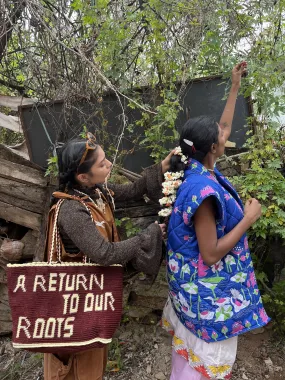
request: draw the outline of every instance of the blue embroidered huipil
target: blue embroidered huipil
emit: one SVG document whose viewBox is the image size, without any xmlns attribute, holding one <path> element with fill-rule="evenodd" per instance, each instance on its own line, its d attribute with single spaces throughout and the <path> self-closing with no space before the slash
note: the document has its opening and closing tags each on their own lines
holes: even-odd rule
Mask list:
<svg viewBox="0 0 285 380">
<path fill-rule="evenodd" d="M 177 197 L 169 223 L 168 232 L 168 239 L 167 270 L 171 301 L 176 314 L 184 326 L 197 336 L 207 342 L 212 342 L 226 339 L 264 325 L 270 321 L 264 309 L 256 281 L 246 235 L 244 235 L 232 250 L 218 262 L 210 267 L 205 265 L 200 254 L 192 217 L 205 198 L 214 197 L 216 205 L 216 226 L 218 239 L 231 231 L 243 218 L 243 205 L 238 195 L 228 180 L 216 169 L 214 177 L 199 161 L 191 160 L 188 168 L 185 172 L 184 180 L 177 193 Z M 205 239 L 207 239 L 207 230 L 205 230 Z"/>
</svg>

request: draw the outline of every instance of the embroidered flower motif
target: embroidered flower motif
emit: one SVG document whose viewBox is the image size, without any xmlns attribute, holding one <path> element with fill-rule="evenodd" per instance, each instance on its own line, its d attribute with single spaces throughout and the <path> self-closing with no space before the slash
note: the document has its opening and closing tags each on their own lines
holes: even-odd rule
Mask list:
<svg viewBox="0 0 285 380">
<path fill-rule="evenodd" d="M 207 274 L 208 269 L 209 271 L 209 267 L 206 265 L 204 263 L 202 259 L 201 254 L 199 254 L 198 263 L 198 276 L 201 277 L 205 277 Z"/>
<path fill-rule="evenodd" d="M 177 273 L 178 273 L 179 269 L 179 265 L 177 261 L 173 259 L 169 260 L 169 266 L 172 272 Z"/>
<path fill-rule="evenodd" d="M 232 334 L 235 334 L 243 330 L 244 328 L 244 327 L 241 322 L 235 322 L 232 327 Z"/>
<path fill-rule="evenodd" d="M 259 311 L 259 315 L 263 322 L 266 323 L 270 320 L 269 319 L 266 313 L 264 308 L 260 308 Z"/>
<path fill-rule="evenodd" d="M 232 306 L 226 303 L 223 304 L 221 304 L 216 311 L 215 315 L 216 317 L 215 322 L 223 322 L 229 319 L 233 316 L 232 307 Z M 226 302 L 228 301 L 228 298 L 226 298 Z"/>
<path fill-rule="evenodd" d="M 248 240 L 246 236 L 244 239 L 244 246 L 245 250 L 248 250 L 249 246 L 248 244 Z"/>
<path fill-rule="evenodd" d="M 202 311 L 200 314 L 201 319 L 205 320 L 209 320 L 213 319 L 214 316 L 214 312 L 206 311 Z"/>
<path fill-rule="evenodd" d="M 215 264 L 211 266 L 211 269 L 213 273 L 217 273 L 223 270 L 224 268 L 223 262 L 221 260 L 219 261 Z"/>
<path fill-rule="evenodd" d="M 201 197 L 203 198 L 211 194 L 215 194 L 215 193 L 214 189 L 210 186 L 207 186 L 201 190 L 200 193 Z"/>
<path fill-rule="evenodd" d="M 188 321 L 185 321 L 186 326 L 190 329 L 190 330 L 195 332 L 195 327 L 193 323 Z"/>
<path fill-rule="evenodd" d="M 225 258 L 226 267 L 228 272 L 231 273 L 232 273 L 232 269 L 231 267 L 232 265 L 236 265 L 236 262 L 233 256 L 228 254 Z"/>
<path fill-rule="evenodd" d="M 228 328 L 225 326 L 223 326 L 221 330 L 221 332 L 225 335 L 226 339 L 227 337 Z"/>
<path fill-rule="evenodd" d="M 250 301 L 245 299 L 245 296 L 240 293 L 237 289 L 231 289 L 231 295 L 232 293 L 231 302 L 232 306 L 233 304 L 234 310 L 237 313 L 248 306 L 250 303 Z"/>
<path fill-rule="evenodd" d="M 250 328 L 251 327 L 251 323 L 247 320 L 245 322 L 245 326 L 246 328 Z"/>
<path fill-rule="evenodd" d="M 186 225 L 190 224 L 189 223 L 188 215 L 187 212 L 184 211 L 183 214 L 183 220 Z"/>
<path fill-rule="evenodd" d="M 230 281 L 236 282 L 238 283 L 242 283 L 246 281 L 247 274 L 243 272 L 238 272 L 237 274 L 232 277 L 231 277 Z"/>
<path fill-rule="evenodd" d="M 249 280 L 253 288 L 254 286 L 255 288 L 256 283 L 257 285 L 256 278 L 254 272 L 255 271 L 253 271 L 249 273 Z"/>
<path fill-rule="evenodd" d="M 218 335 L 214 330 L 211 335 L 212 338 L 216 341 L 218 337 Z"/>
<path fill-rule="evenodd" d="M 181 309 L 187 316 L 191 318 L 195 318 L 196 316 L 196 314 L 192 312 L 191 308 L 190 308 L 188 303 L 187 302 L 187 301 L 179 291 L 179 301 L 181 305 Z"/>
<path fill-rule="evenodd" d="M 202 334 L 201 335 L 204 340 L 210 340 L 210 338 L 206 329 L 204 328 L 200 329 L 202 330 Z"/>
<path fill-rule="evenodd" d="M 231 197 L 230 195 L 226 193 L 225 195 L 224 193 L 224 199 L 225 197 L 226 201 L 228 201 L 232 198 Z"/>
<path fill-rule="evenodd" d="M 184 264 L 181 269 L 181 278 L 185 279 L 184 278 L 184 276 L 185 274 L 189 274 L 190 276 L 190 269 L 188 264 Z M 183 285 L 182 286 L 183 288 Z"/>
</svg>

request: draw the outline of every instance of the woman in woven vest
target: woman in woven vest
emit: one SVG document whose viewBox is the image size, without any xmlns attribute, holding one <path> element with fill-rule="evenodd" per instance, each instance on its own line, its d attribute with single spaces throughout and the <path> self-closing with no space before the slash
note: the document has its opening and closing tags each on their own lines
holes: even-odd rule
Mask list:
<svg viewBox="0 0 285 380">
<path fill-rule="evenodd" d="M 62 252 L 61 261 L 82 261 L 84 255 L 93 262 L 102 266 L 109 266 L 113 264 L 124 264 L 130 261 L 137 270 L 154 275 L 158 272 L 162 254 L 162 242 L 165 226 L 154 223 L 133 238 L 120 242 L 117 232 L 114 219 L 114 201 L 124 201 L 140 199 L 146 193 L 150 199 L 157 200 L 161 191 L 161 185 L 164 173 L 168 170 L 172 153 L 160 164 L 151 166 L 144 171 L 142 178 L 131 184 L 121 185 L 106 185 L 106 180 L 110 173 L 112 165 L 106 157 L 102 148 L 97 144 L 93 135 L 89 134 L 87 140 L 74 140 L 67 143 L 58 153 L 59 177 L 59 191 L 53 194 L 54 204 L 50 212 L 46 251 L 46 259 L 56 261 L 57 259 L 55 251 L 48 257 L 51 251 L 53 224 L 55 220 L 55 208 L 58 202 L 62 202 L 58 215 L 58 223 L 62 245 Z M 55 354 L 45 354 L 44 361 L 44 380 L 102 380 L 107 360 L 107 345 L 101 344 L 101 348 L 96 348 L 70 355 L 58 355 L 55 348 Z"/>
<path fill-rule="evenodd" d="M 253 199 L 248 200 L 244 207 L 237 193 L 230 183 L 215 167 L 215 161 L 224 153 L 225 143 L 230 135 L 236 100 L 242 76 L 246 68 L 246 63 L 241 63 L 232 70 L 232 85 L 225 108 L 219 123 L 208 117 L 201 117 L 188 121 L 183 128 L 180 137 L 180 146 L 173 158 L 171 172 L 180 173 L 182 182 L 177 192 L 168 227 L 167 267 L 169 287 L 169 298 L 163 313 L 162 326 L 173 335 L 172 366 L 171 380 L 229 379 L 236 356 L 238 335 L 265 325 L 269 320 L 263 307 L 255 277 L 247 239 L 246 232 L 261 215 L 261 206 L 257 200 Z M 165 209 L 164 214 L 169 214 L 169 210 Z M 170 185 L 164 182 L 164 188 Z"/>
</svg>

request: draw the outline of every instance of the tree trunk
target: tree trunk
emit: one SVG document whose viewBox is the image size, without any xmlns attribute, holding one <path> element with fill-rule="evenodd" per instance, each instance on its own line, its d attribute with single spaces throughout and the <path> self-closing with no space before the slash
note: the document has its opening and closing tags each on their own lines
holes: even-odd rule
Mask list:
<svg viewBox="0 0 285 380">
<path fill-rule="evenodd" d="M 4 10 L 2 14 L 3 16 L 3 20 L 1 16 L 0 19 L 0 26 L 2 23 L 2 27 L 0 29 L 0 63 L 4 55 L 9 41 L 12 35 L 13 28 L 17 21 L 20 17 L 23 10 L 25 6 L 25 2 L 21 0 L 12 0 L 12 1 L 14 5 L 11 13 L 12 13 L 11 17 L 10 17 L 5 20 L 4 19 Z"/>
</svg>

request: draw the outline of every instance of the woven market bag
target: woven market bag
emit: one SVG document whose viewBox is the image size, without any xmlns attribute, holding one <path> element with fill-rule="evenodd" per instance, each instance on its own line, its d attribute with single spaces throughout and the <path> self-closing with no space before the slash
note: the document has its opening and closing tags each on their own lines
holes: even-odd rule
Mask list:
<svg viewBox="0 0 285 380">
<path fill-rule="evenodd" d="M 49 262 L 34 262 L 26 264 L 8 264 L 7 269 L 9 300 L 12 314 L 13 326 L 13 347 L 37 352 L 64 353 L 72 353 L 99 347 L 110 342 L 114 333 L 120 322 L 122 310 L 123 272 L 121 264 L 105 267 L 91 263 L 83 262 L 61 262 L 61 240 L 57 221 L 59 210 L 63 200 L 59 200 L 55 210 L 55 221 L 52 236 L 51 251 L 49 255 Z M 52 253 L 55 249 L 57 253 L 57 262 L 52 262 Z M 88 206 L 84 204 L 90 213 L 92 220 L 94 221 Z"/>
</svg>

